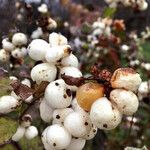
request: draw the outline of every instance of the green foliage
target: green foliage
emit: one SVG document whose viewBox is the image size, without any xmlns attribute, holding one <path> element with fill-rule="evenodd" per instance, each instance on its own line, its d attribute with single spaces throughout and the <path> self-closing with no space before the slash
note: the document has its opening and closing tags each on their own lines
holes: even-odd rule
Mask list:
<svg viewBox="0 0 150 150">
<path fill-rule="evenodd" d="M 4 143 L 4 142 L 9 140 L 16 131 L 17 127 L 17 122 L 11 119 L 5 117 L 4 119 L 4 117 L 0 117 L 0 143 Z"/>
<path fill-rule="evenodd" d="M 141 45 L 141 46 L 143 50 L 143 56 L 145 60 L 150 61 L 150 42 L 145 42 L 145 43 Z"/>
<path fill-rule="evenodd" d="M 87 34 L 91 33 L 92 29 L 90 25 L 88 23 L 84 23 L 81 28 L 81 32 L 85 34 Z"/>
<path fill-rule="evenodd" d="M 114 15 L 116 11 L 116 8 L 111 8 L 107 7 L 109 8 L 105 8 L 103 14 L 103 18 L 108 17 L 109 18 L 113 18 Z"/>
<path fill-rule="evenodd" d="M 42 150 L 43 149 L 43 145 L 41 141 L 40 137 L 36 137 L 33 139 L 31 140 L 27 140 L 25 137 L 23 138 L 19 141 L 19 143 L 22 148 L 22 150 Z"/>
<path fill-rule="evenodd" d="M 8 77 L 4 77 L 0 79 L 0 89 L 1 87 L 0 93 L 0 97 L 5 95 L 9 93 L 10 85 L 10 81 Z"/>
</svg>

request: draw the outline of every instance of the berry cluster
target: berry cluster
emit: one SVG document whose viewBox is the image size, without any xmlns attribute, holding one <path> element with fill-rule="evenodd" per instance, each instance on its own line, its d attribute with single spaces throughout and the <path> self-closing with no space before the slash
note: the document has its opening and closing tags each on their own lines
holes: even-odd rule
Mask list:
<svg viewBox="0 0 150 150">
<path fill-rule="evenodd" d="M 105 0 L 105 2 L 109 4 L 110 7 L 117 7 L 117 4 L 120 3 L 126 7 L 131 7 L 135 9 L 137 9 L 141 11 L 143 11 L 147 9 L 148 7 L 148 3 L 144 0 Z"/>
<path fill-rule="evenodd" d="M 95 137 L 98 129 L 109 130 L 113 129 L 118 126 L 122 119 L 122 115 L 133 115 L 137 111 L 139 104 L 138 98 L 135 94 L 141 82 L 140 75 L 130 68 L 120 68 L 115 71 L 112 76 L 109 73 L 109 79 L 105 81 L 109 87 L 109 93 L 106 94 L 106 88 L 104 82 L 94 79 L 88 81 L 88 78 L 84 78 L 82 74 L 78 68 L 79 64 L 77 57 L 72 54 L 71 48 L 67 40 L 62 34 L 52 33 L 49 36 L 49 43 L 41 39 L 36 39 L 31 42 L 28 47 L 28 55 L 34 60 L 39 62 L 31 69 L 31 79 L 39 86 L 44 82 L 48 82 L 44 94 L 40 99 L 39 111 L 41 119 L 45 122 L 51 124 L 43 131 L 41 139 L 45 149 L 48 150 L 64 149 L 69 150 L 81 150 L 84 148 L 86 141 Z M 11 139 L 14 141 L 19 141 L 24 136 L 28 139 L 32 139 L 38 135 L 38 131 L 36 127 L 31 124 L 32 117 L 26 113 L 25 118 L 26 121 L 21 122 L 16 132 Z M 0 102 L 1 113 L 8 113 L 14 110 L 20 102 L 21 98 L 12 91 L 11 96 L 5 96 L 1 97 Z M 64 77 L 74 80 L 81 79 L 87 79 L 87 82 L 83 82 L 79 87 L 75 84 L 67 82 Z M 21 83 L 31 88 L 31 81 L 25 78 Z M 33 99 L 33 94 L 23 102 L 30 103 Z M 10 80 L 16 80 L 16 77 L 10 77 Z M 106 72 L 104 73 L 106 77 Z"/>
<path fill-rule="evenodd" d="M 11 37 L 13 38 L 8 39 L 10 38 L 6 38 L 2 40 L 2 49 L 0 51 L 0 61 L 4 62 L 8 62 L 10 59 L 10 57 L 17 58 L 15 59 L 22 58 L 27 55 L 27 50 L 26 46 L 27 42 L 27 36 L 23 33 L 18 33 L 20 32 L 16 33 Z"/>
</svg>

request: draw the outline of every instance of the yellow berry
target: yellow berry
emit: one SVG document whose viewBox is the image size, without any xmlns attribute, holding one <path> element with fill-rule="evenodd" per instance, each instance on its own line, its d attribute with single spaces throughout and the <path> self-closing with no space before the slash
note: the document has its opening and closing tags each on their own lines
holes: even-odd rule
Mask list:
<svg viewBox="0 0 150 150">
<path fill-rule="evenodd" d="M 76 95 L 77 101 L 80 106 L 81 107 L 86 111 L 90 111 L 92 104 L 99 98 L 104 96 L 104 88 L 101 84 L 90 82 L 88 83 L 86 83 L 78 88 Z"/>
</svg>

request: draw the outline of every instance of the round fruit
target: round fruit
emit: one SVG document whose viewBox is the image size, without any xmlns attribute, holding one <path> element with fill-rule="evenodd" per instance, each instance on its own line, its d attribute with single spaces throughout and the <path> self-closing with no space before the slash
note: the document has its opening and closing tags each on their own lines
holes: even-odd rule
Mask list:
<svg viewBox="0 0 150 150">
<path fill-rule="evenodd" d="M 99 98 L 103 97 L 104 95 L 104 88 L 101 84 L 89 82 L 90 83 L 87 83 L 83 85 L 78 88 L 76 96 L 78 104 L 85 110 L 88 111 L 90 111 L 92 104 Z"/>
</svg>

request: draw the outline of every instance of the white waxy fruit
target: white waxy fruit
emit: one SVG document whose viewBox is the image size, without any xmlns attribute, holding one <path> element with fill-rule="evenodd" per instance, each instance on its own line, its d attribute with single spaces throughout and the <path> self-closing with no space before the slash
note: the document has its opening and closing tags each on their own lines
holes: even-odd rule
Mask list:
<svg viewBox="0 0 150 150">
<path fill-rule="evenodd" d="M 29 44 L 28 49 L 28 53 L 30 57 L 34 60 L 38 61 L 39 60 L 45 60 L 45 58 L 46 52 L 50 50 L 50 48 L 49 44 L 45 41 L 41 39 L 34 39 L 36 40 L 31 40 L 33 41 Z"/>
<path fill-rule="evenodd" d="M 147 9 L 148 7 L 148 3 L 145 1 L 140 2 L 140 0 L 138 4 L 139 8 L 138 6 L 139 10 L 143 11 Z"/>
<path fill-rule="evenodd" d="M 42 3 L 44 4 L 40 4 L 42 5 L 38 7 L 38 10 L 39 12 L 44 14 L 48 12 L 48 8 L 46 4 Z"/>
<path fill-rule="evenodd" d="M 132 68 L 120 68 L 118 69 L 114 72 L 112 77 L 111 80 L 111 84 L 113 88 L 123 88 L 127 90 L 136 91 L 137 91 L 138 88 L 141 83 L 142 80 L 141 79 L 139 74 L 135 72 Z"/>
<path fill-rule="evenodd" d="M 17 94 L 13 91 L 11 91 L 10 96 L 14 97 L 15 99 L 20 100 L 21 99 L 20 96 L 16 95 Z"/>
<path fill-rule="evenodd" d="M 24 54 L 23 56 L 23 53 L 22 53 L 20 48 L 17 48 L 11 52 L 11 55 L 15 58 L 23 58 Z"/>
<path fill-rule="evenodd" d="M 79 138 L 72 138 L 70 145 L 65 149 L 68 150 L 82 150 L 84 148 L 86 141 L 85 139 Z"/>
<path fill-rule="evenodd" d="M 112 106 L 111 102 L 105 97 L 103 97 L 98 99 L 92 104 L 92 106 L 90 112 L 90 118 L 92 122 L 96 127 L 101 128 L 102 125 L 106 123 L 104 122 L 109 122 L 113 117 L 113 113 Z"/>
<path fill-rule="evenodd" d="M 56 77 L 57 71 L 56 67 L 52 64 L 46 63 L 43 63 L 39 64 L 33 67 L 31 71 L 31 77 L 34 82 L 35 80 L 37 84 L 39 84 L 43 81 L 47 81 L 49 82 L 54 81 Z"/>
<path fill-rule="evenodd" d="M 65 108 L 63 109 L 55 109 L 53 113 L 53 123 L 58 124 L 63 124 L 65 119 L 70 113 L 74 112 L 73 109 L 69 108 Z"/>
<path fill-rule="evenodd" d="M 48 123 L 52 120 L 53 110 L 47 103 L 45 100 L 46 99 L 43 99 L 40 104 L 40 108 L 39 106 L 40 111 L 40 115 L 42 120 Z"/>
<path fill-rule="evenodd" d="M 45 139 L 44 141 L 46 140 L 48 145 L 52 148 L 59 150 L 64 149 L 66 149 L 70 143 L 71 141 L 71 134 L 62 126 L 58 124 L 54 124 L 56 125 L 52 125 L 46 128 L 45 131 L 46 129 L 46 134 L 43 134 L 43 139 Z"/>
<path fill-rule="evenodd" d="M 72 96 L 70 89 L 67 88 L 65 83 L 64 80 L 60 79 L 58 80 L 56 80 L 52 82 L 46 87 L 45 94 L 45 99 L 49 105 L 50 106 L 53 108 L 65 108 L 69 106 L 71 104 Z"/>
<path fill-rule="evenodd" d="M 10 52 L 14 49 L 14 45 L 7 39 L 9 38 L 6 38 L 2 40 L 2 45 L 3 49 L 4 49 L 9 52 Z"/>
<path fill-rule="evenodd" d="M 110 100 L 116 104 L 116 106 L 123 114 L 128 115 L 132 115 L 137 111 L 139 104 L 139 102 L 137 97 L 133 92 L 122 89 L 114 89 L 116 90 L 111 91 L 110 96 Z"/>
<path fill-rule="evenodd" d="M 31 87 L 31 83 L 29 79 L 26 78 L 22 80 L 21 83 L 29 87 Z"/>
<path fill-rule="evenodd" d="M 0 52 L 0 61 L 3 62 L 8 62 L 10 57 L 9 53 L 7 52 L 3 49 L 1 49 Z"/>
<path fill-rule="evenodd" d="M 54 32 L 50 34 L 49 37 L 49 42 L 51 47 L 53 47 L 63 45 L 67 45 L 68 43 L 68 42 L 67 38 L 60 34 Z"/>
<path fill-rule="evenodd" d="M 23 57 L 27 55 L 28 53 L 28 51 L 26 47 L 21 47 L 23 48 L 20 48 L 21 53 Z"/>
<path fill-rule="evenodd" d="M 66 75 L 71 77 L 78 78 L 82 77 L 82 73 L 81 72 L 78 68 L 72 67 L 65 67 L 61 68 L 59 76 L 60 76 L 61 79 L 61 75 Z M 76 91 L 77 89 L 77 87 L 75 86 L 68 85 L 68 89 L 69 87 L 72 91 Z"/>
<path fill-rule="evenodd" d="M 27 38 L 25 34 L 23 33 L 15 33 L 12 38 L 12 43 L 16 46 L 26 45 L 27 43 Z"/>
<path fill-rule="evenodd" d="M 1 97 L 0 98 L 0 112 L 1 114 L 5 114 L 10 112 L 14 110 L 18 105 L 19 104 L 18 100 L 11 96 L 3 96 Z"/>
<path fill-rule="evenodd" d="M 12 140 L 17 142 L 18 141 L 24 136 L 26 129 L 24 127 L 20 126 L 17 128 L 17 129 L 16 133 L 12 136 Z"/>
<path fill-rule="evenodd" d="M 31 139 L 32 139 L 38 135 L 38 131 L 36 127 L 34 126 L 30 126 L 26 129 L 25 133 L 25 137 L 30 140 Z"/>
<path fill-rule="evenodd" d="M 92 127 L 89 133 L 83 137 L 81 137 L 87 140 L 90 140 L 94 138 L 97 133 L 98 128 L 92 124 Z"/>
<path fill-rule="evenodd" d="M 82 137 L 89 133 L 91 129 L 92 125 L 91 121 L 88 114 L 83 113 L 79 112 L 74 112 L 70 114 L 65 118 L 64 125 L 65 127 L 69 132 L 70 133 L 75 137 Z"/>
<path fill-rule="evenodd" d="M 47 136 L 47 132 L 50 127 L 50 126 L 46 128 L 43 132 L 41 138 L 42 142 L 44 146 L 45 150 L 56 150 L 54 148 L 50 147 L 50 146 L 47 139 L 46 134 Z"/>
<path fill-rule="evenodd" d="M 148 94 L 149 90 L 148 82 L 146 81 L 145 81 L 141 83 L 138 89 L 138 92 L 143 95 L 144 95 Z"/>
<path fill-rule="evenodd" d="M 40 38 L 43 34 L 42 28 L 40 27 L 39 27 L 34 31 L 32 32 L 31 37 L 32 39 L 36 39 Z"/>
<path fill-rule="evenodd" d="M 79 64 L 78 60 L 76 56 L 72 54 L 68 55 L 70 56 L 64 57 L 61 61 L 61 65 L 65 67 L 70 67 L 68 66 L 72 67 L 70 66 L 77 68 L 78 68 Z"/>
<path fill-rule="evenodd" d="M 71 47 L 68 45 L 64 45 L 60 46 L 55 46 L 50 48 L 49 51 L 48 50 L 45 56 L 46 61 L 50 63 L 57 63 L 61 61 L 61 59 L 62 59 L 67 56 L 71 53 Z"/>
</svg>

